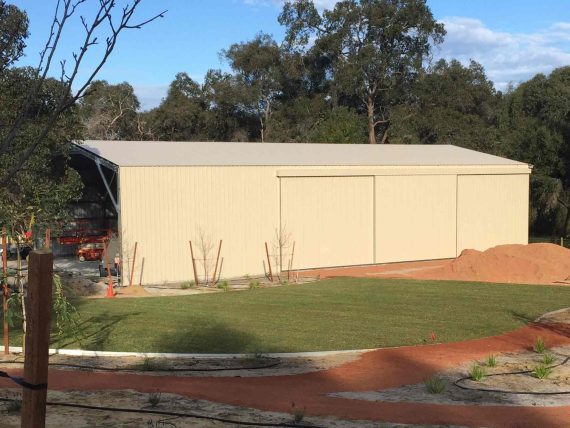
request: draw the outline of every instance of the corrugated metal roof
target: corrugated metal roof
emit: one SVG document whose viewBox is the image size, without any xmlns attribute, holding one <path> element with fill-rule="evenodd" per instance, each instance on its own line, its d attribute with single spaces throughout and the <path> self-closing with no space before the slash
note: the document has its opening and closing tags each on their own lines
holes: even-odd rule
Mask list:
<svg viewBox="0 0 570 428">
<path fill-rule="evenodd" d="M 329 144 L 252 143 L 206 142 L 128 141 L 107 141 L 87 140 L 79 145 L 85 149 L 119 166 L 460 166 L 477 165 L 512 166 L 525 164 L 511 160 L 451 145 L 401 145 Z"/>
</svg>

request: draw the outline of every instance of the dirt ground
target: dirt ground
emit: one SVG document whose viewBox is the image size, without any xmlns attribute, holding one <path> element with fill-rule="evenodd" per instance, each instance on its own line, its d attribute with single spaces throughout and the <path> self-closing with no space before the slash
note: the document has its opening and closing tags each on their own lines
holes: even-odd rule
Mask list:
<svg viewBox="0 0 570 428">
<path fill-rule="evenodd" d="M 411 426 L 402 424 L 380 424 L 363 420 L 346 420 L 330 417 L 317 417 L 305 416 L 304 410 L 292 402 L 290 413 L 262 411 L 256 409 L 198 400 L 176 394 L 162 393 L 142 393 L 132 390 L 106 390 L 100 391 L 48 391 L 48 402 L 78 404 L 91 406 L 130 409 L 134 412 L 116 412 L 70 407 L 48 406 L 46 427 L 59 427 L 71 424 L 75 427 L 196 427 L 230 427 L 239 425 L 218 420 L 201 419 L 200 416 L 264 424 L 296 424 L 308 426 L 340 428 L 373 427 L 395 428 Z M 146 359 L 134 357 L 75 357 L 56 355 L 50 356 L 50 364 L 57 364 L 58 369 L 68 371 L 70 376 L 75 371 L 87 371 L 101 369 L 118 369 L 155 376 L 212 377 L 252 377 L 293 375 L 330 369 L 356 360 L 362 353 L 354 352 L 321 357 L 273 358 L 252 355 L 244 358 L 214 359 Z M 10 411 L 8 402 L 0 403 L 0 428 L 20 427 L 19 411 Z M 3 370 L 21 367 L 22 358 L 16 355 L 0 357 L 0 366 Z M 0 389 L 0 398 L 19 399 L 20 393 L 12 388 Z M 148 413 L 140 414 L 136 410 L 166 412 L 198 416 L 173 416 Z M 438 427 L 438 425 L 423 425 L 427 427 Z M 71 367 L 79 364 L 85 368 Z"/>
<path fill-rule="evenodd" d="M 455 259 L 425 261 L 349 267 L 311 270 L 301 272 L 302 275 L 317 276 L 323 278 L 343 276 L 390 278 L 401 278 L 431 280 L 475 281 L 505 283 L 534 284 L 549 284 L 570 285 L 570 250 L 554 244 L 540 243 L 525 245 L 502 245 L 491 248 L 485 251 L 465 250 Z"/>
<path fill-rule="evenodd" d="M 530 371 L 542 363 L 543 355 L 530 351 L 506 354 L 496 358 L 497 362 L 495 367 L 487 367 L 484 360 L 475 360 L 461 365 L 451 370 L 440 373 L 436 376 L 444 382 L 445 390 L 441 393 L 429 393 L 424 382 L 380 391 L 346 392 L 331 394 L 333 396 L 361 400 L 400 402 L 431 403 L 439 404 L 489 406 L 570 406 L 570 364 L 567 360 L 570 356 L 570 346 L 552 348 L 546 352 L 554 358 L 552 373 L 547 379 L 538 379 L 531 373 L 509 374 L 513 372 Z M 466 378 L 474 364 L 482 365 L 486 374 L 485 378 L 478 382 Z M 505 392 L 480 391 L 480 389 L 492 390 Z"/>
<path fill-rule="evenodd" d="M 270 367 L 275 359 L 255 357 L 201 360 L 197 359 L 165 361 L 124 358 L 119 359 L 52 357 L 52 363 L 87 364 L 89 368 L 55 367 L 50 368 L 50 401 L 149 411 L 178 412 L 186 415 L 171 416 L 148 413 L 102 411 L 49 406 L 47 426 L 113 426 L 136 427 L 236 426 L 234 423 L 190 418 L 187 414 L 261 423 L 267 426 L 297 421 L 306 426 L 345 427 L 447 426 L 492 427 L 567 427 L 570 419 L 570 369 L 568 361 L 570 354 L 570 308 L 542 316 L 541 322 L 494 337 L 457 343 L 383 349 L 353 354 L 339 354 L 328 357 L 291 359 Z M 538 337 L 543 339 L 548 353 L 554 356 L 550 378 L 541 380 L 529 373 L 509 374 L 505 372 L 533 370 L 543 357 L 531 349 Z M 484 364 L 489 355 L 496 355 L 497 367 L 485 367 L 487 376 L 478 383 L 465 378 L 474 363 Z M 446 388 L 441 394 L 428 394 L 424 381 L 436 376 L 444 380 Z M 10 413 L 4 403 L 0 426 L 13 427 L 19 424 L 18 413 Z M 10 383 L 0 379 L 0 397 L 13 398 L 16 391 Z M 202 373 L 172 373 L 169 369 L 200 369 Z M 92 368 L 125 368 L 131 371 L 116 373 Z M 22 373 L 12 363 L 3 367 L 16 375 Z M 251 362 L 266 368 L 250 367 Z M 477 391 L 482 388 L 504 391 Z M 223 368 L 224 372 L 206 370 Z"/>
<path fill-rule="evenodd" d="M 308 270 L 296 272 L 291 276 L 293 282 L 304 283 L 326 278 L 344 276 L 376 278 L 401 278 L 425 280 L 445 280 L 529 284 L 570 285 L 570 250 L 554 244 L 540 243 L 525 245 L 501 245 L 484 251 L 464 250 L 459 257 L 453 259 L 384 264 Z M 223 292 L 219 287 L 181 287 L 181 283 L 150 286 L 114 287 L 116 297 L 136 297 L 175 296 Z M 66 286 L 76 295 L 97 298 L 107 296 L 107 279 L 76 272 L 72 274 L 64 270 L 66 265 L 62 265 L 61 276 Z M 265 277 L 253 278 L 246 277 L 227 280 L 228 289 L 233 291 L 248 290 L 252 282 L 263 288 L 281 286 L 282 284 L 268 281 Z"/>
<path fill-rule="evenodd" d="M 46 426 L 56 428 L 67 426 L 75 428 L 108 427 L 138 428 L 145 427 L 159 428 L 214 427 L 232 427 L 240 425 L 227 422 L 206 419 L 211 417 L 229 420 L 262 424 L 296 424 L 311 427 L 352 428 L 402 428 L 410 426 L 401 424 L 380 424 L 362 420 L 342 420 L 330 417 L 326 418 L 305 416 L 302 409 L 296 410 L 292 403 L 291 414 L 265 411 L 216 403 L 204 400 L 196 400 L 174 394 L 144 394 L 129 390 L 113 391 L 81 392 L 77 391 L 65 393 L 50 391 L 48 395 L 48 401 L 56 403 L 78 403 L 83 405 L 104 406 L 127 409 L 164 412 L 171 412 L 197 416 L 193 417 L 158 415 L 150 413 L 144 414 L 133 412 L 113 412 L 54 406 L 48 406 Z M 12 428 L 21 426 L 18 412 L 7 412 L 8 405 L 0 402 L 0 411 L 2 415 L 0 422 L 0 428 Z M 14 393 L 2 389 L 0 396 L 14 397 Z M 426 427 L 440 427 L 437 425 L 422 425 Z M 299 415 L 295 421 L 295 411 Z"/>
<path fill-rule="evenodd" d="M 49 361 L 51 367 L 72 372 L 76 370 L 108 371 L 112 370 L 156 376 L 201 377 L 263 377 L 300 374 L 327 370 L 354 361 L 359 358 L 362 352 L 344 352 L 326 356 L 312 357 L 290 357 L 286 358 L 268 357 L 261 355 L 248 355 L 241 358 L 167 358 L 117 357 L 82 357 L 59 355 L 51 355 Z M 0 369 L 5 369 L 23 368 L 23 355 L 13 354 L 8 356 L 0 355 Z"/>
</svg>

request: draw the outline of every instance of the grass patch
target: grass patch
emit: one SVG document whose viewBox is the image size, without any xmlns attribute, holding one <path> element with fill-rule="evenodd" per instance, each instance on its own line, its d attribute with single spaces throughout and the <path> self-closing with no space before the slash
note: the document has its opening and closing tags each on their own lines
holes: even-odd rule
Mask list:
<svg viewBox="0 0 570 428">
<path fill-rule="evenodd" d="M 494 284 L 441 281 L 423 281 L 380 279 L 337 278 L 304 285 L 292 284 L 287 287 L 253 289 L 246 293 L 220 293 L 189 296 L 117 299 L 82 299 L 75 301 L 82 320 L 79 327 L 84 337 L 80 344 L 75 338 L 53 338 L 51 346 L 111 351 L 225 353 L 253 353 L 261 349 L 265 352 L 289 352 L 355 349 L 422 344 L 431 331 L 438 331 L 438 341 L 451 342 L 490 336 L 520 327 L 544 313 L 562 308 L 570 299 L 570 289 L 562 287 Z M 13 345 L 21 345 L 16 326 L 11 337 Z"/>
<path fill-rule="evenodd" d="M 555 357 L 551 354 L 544 354 L 543 356 L 542 363 L 547 366 L 548 366 L 552 365 L 555 361 Z"/>
<path fill-rule="evenodd" d="M 446 385 L 445 381 L 441 378 L 436 376 L 429 379 L 425 381 L 425 384 L 427 392 L 431 394 L 439 394 L 443 393 L 446 389 Z"/>
<path fill-rule="evenodd" d="M 6 409 L 6 413 L 11 414 L 16 414 L 21 412 L 22 404 L 22 400 L 21 396 L 13 396 L 15 397 L 11 399 L 12 400 L 7 402 Z"/>
<path fill-rule="evenodd" d="M 544 340 L 540 337 L 539 336 L 536 340 L 533 348 L 536 353 L 542 354 L 545 352 L 545 348 L 546 349 Z"/>
<path fill-rule="evenodd" d="M 543 364 L 540 364 L 534 369 L 533 374 L 537 379 L 546 379 L 550 376 L 552 372 L 551 368 Z"/>
<path fill-rule="evenodd" d="M 149 407 L 154 408 L 156 408 L 160 403 L 162 400 L 162 398 L 161 393 L 150 393 L 147 399 L 147 403 Z"/>
<path fill-rule="evenodd" d="M 478 364 L 474 364 L 471 369 L 469 373 L 469 377 L 474 381 L 478 382 L 482 381 L 485 377 L 486 375 L 484 367 L 483 367 Z"/>
<path fill-rule="evenodd" d="M 490 368 L 496 367 L 497 363 L 496 357 L 494 355 L 490 355 L 486 358 L 485 363 L 485 365 L 488 367 L 492 367 Z"/>
<path fill-rule="evenodd" d="M 161 371 L 168 370 L 170 367 L 169 361 L 160 359 L 152 358 L 145 358 L 140 366 L 140 371 Z"/>
</svg>

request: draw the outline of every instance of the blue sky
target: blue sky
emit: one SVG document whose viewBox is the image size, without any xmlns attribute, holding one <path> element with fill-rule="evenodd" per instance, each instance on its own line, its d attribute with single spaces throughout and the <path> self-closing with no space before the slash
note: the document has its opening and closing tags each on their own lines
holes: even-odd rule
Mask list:
<svg viewBox="0 0 570 428">
<path fill-rule="evenodd" d="M 209 68 L 227 68 L 218 55 L 221 50 L 236 42 L 249 40 L 261 31 L 274 35 L 280 41 L 284 32 L 276 20 L 283 2 L 276 0 L 143 0 L 137 16 L 142 20 L 168 8 L 166 16 L 142 29 L 123 34 L 113 55 L 98 76 L 112 83 L 127 81 L 132 84 L 144 108 L 156 106 L 164 95 L 167 87 L 177 72 L 185 71 L 199 82 Z M 498 89 L 504 89 L 509 82 L 516 83 L 525 80 L 539 72 L 547 73 L 557 66 L 570 65 L 570 3 L 566 0 L 427 0 L 434 16 L 445 24 L 448 32 L 445 43 L 434 52 L 434 57 L 456 58 L 465 63 L 471 58 L 481 62 Z M 9 2 L 27 11 L 30 19 L 30 36 L 25 58 L 20 61 L 21 66 L 37 64 L 38 54 L 47 37 L 56 0 L 13 0 Z M 61 57 L 70 60 L 72 51 L 77 50 L 82 34 L 82 26 L 76 18 L 69 26 L 61 47 Z M 314 0 L 320 8 L 334 7 L 335 0 Z M 94 0 L 88 0 L 81 12 L 89 17 Z M 89 70 L 89 61 L 84 69 Z"/>
</svg>

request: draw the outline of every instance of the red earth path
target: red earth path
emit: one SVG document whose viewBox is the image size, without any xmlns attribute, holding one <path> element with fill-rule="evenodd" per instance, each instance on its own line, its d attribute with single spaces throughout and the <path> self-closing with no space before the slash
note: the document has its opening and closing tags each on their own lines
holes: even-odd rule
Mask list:
<svg viewBox="0 0 570 428">
<path fill-rule="evenodd" d="M 377 402 L 328 397 L 327 393 L 353 391 L 371 391 L 419 383 L 439 372 L 469 361 L 481 358 L 492 353 L 513 352 L 531 348 L 536 338 L 541 336 L 548 347 L 570 344 L 570 324 L 533 324 L 511 332 L 488 338 L 457 343 L 381 349 L 363 354 L 358 360 L 327 370 L 297 375 L 258 377 L 184 377 L 50 370 L 49 377 L 49 388 L 55 390 L 119 390 L 132 389 L 143 393 L 154 392 L 174 393 L 194 398 L 271 411 L 290 412 L 292 401 L 298 407 L 305 407 L 307 415 L 321 416 L 328 415 L 346 419 L 361 419 L 386 422 L 418 424 L 449 424 L 479 427 L 570 427 L 570 406 L 552 407 L 531 407 L 450 405 L 401 402 Z M 0 387 L 13 387 L 8 381 L 0 379 Z"/>
</svg>

